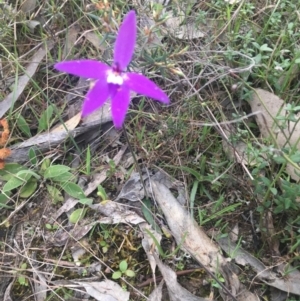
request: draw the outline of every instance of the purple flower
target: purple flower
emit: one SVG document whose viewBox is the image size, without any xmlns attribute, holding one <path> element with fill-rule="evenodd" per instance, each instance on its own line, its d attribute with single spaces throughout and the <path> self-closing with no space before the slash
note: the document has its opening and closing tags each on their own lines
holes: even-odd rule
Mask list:
<svg viewBox="0 0 300 301">
<path fill-rule="evenodd" d="M 116 128 L 120 128 L 124 121 L 130 102 L 130 90 L 167 104 L 169 100 L 168 96 L 153 82 L 143 75 L 136 73 L 126 72 L 126 69 L 132 58 L 136 40 L 136 16 L 134 11 L 130 11 L 125 17 L 120 27 L 114 48 L 114 61 L 112 67 L 101 62 L 92 60 L 84 60 L 68 61 L 57 63 L 54 67 L 59 70 L 75 75 L 95 80 L 94 84 L 87 94 L 83 104 L 82 115 L 85 116 L 91 113 L 95 110 L 100 107 L 110 98 L 111 100 L 112 119 Z"/>
</svg>

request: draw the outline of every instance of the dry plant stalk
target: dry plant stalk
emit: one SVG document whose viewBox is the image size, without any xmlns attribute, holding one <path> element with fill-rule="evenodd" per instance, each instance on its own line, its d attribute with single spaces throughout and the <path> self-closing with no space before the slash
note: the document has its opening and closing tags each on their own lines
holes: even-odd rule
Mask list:
<svg viewBox="0 0 300 301">
<path fill-rule="evenodd" d="M 10 131 L 9 132 L 9 127 L 8 123 L 6 119 L 0 119 L 0 125 L 1 125 L 3 129 L 4 130 L 0 132 L 0 147 L 5 146 L 8 140 Z M 6 158 L 11 154 L 11 150 L 7 148 L 0 148 L 0 169 L 3 169 L 5 165 L 4 160 Z"/>
</svg>

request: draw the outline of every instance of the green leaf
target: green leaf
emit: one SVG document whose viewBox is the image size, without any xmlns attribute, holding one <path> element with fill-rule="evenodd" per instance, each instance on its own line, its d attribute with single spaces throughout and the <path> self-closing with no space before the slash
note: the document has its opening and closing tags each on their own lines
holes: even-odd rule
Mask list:
<svg viewBox="0 0 300 301">
<path fill-rule="evenodd" d="M 18 115 L 18 117 L 16 121 L 17 123 L 17 125 L 21 132 L 25 134 L 28 137 L 32 137 L 30 129 L 27 122 L 26 121 L 22 115 Z"/>
<path fill-rule="evenodd" d="M 135 272 L 131 270 L 126 270 L 125 273 L 126 276 L 131 277 L 135 277 Z"/>
<path fill-rule="evenodd" d="M 43 112 L 39 120 L 38 132 L 44 131 L 49 129 L 50 127 L 50 121 L 53 115 L 54 109 L 54 105 L 49 105 L 47 109 Z"/>
<path fill-rule="evenodd" d="M 157 248 L 159 253 L 162 258 L 166 258 L 167 256 L 164 252 L 158 241 L 154 235 L 147 229 L 145 229 L 145 230 L 149 236 L 150 236 Z"/>
<path fill-rule="evenodd" d="M 71 168 L 64 165 L 51 165 L 45 170 L 44 177 L 45 179 L 49 179 L 57 177 L 62 175 L 68 172 Z"/>
<path fill-rule="evenodd" d="M 100 243 L 99 243 L 101 247 L 103 247 L 107 245 L 108 244 L 104 241 L 100 241 Z"/>
<path fill-rule="evenodd" d="M 85 214 L 86 214 L 87 208 L 79 208 L 72 212 L 72 213 L 69 218 L 69 221 L 74 224 L 75 224 L 79 221 L 84 218 Z"/>
<path fill-rule="evenodd" d="M 50 185 L 46 185 L 47 190 L 52 199 L 52 202 L 55 204 L 59 202 L 62 202 L 64 200 L 64 196 L 63 198 L 61 191 L 55 187 Z"/>
<path fill-rule="evenodd" d="M 126 260 L 122 260 L 124 261 L 121 261 L 119 265 L 120 271 L 124 273 L 127 269 L 128 267 L 127 261 Z"/>
<path fill-rule="evenodd" d="M 273 51 L 273 49 L 267 46 L 269 45 L 266 44 L 264 44 L 260 46 L 260 51 L 264 51 L 271 52 Z"/>
<path fill-rule="evenodd" d="M 28 180 L 26 184 L 21 188 L 20 193 L 20 197 L 23 198 L 27 198 L 29 197 L 36 191 L 38 183 L 37 180 L 38 179 L 32 178 L 29 180 Z"/>
<path fill-rule="evenodd" d="M 255 48 L 260 49 L 260 45 L 256 42 L 252 42 L 252 44 Z"/>
<path fill-rule="evenodd" d="M 86 171 L 87 175 L 90 175 L 91 171 L 91 154 L 90 145 L 88 145 L 86 155 Z"/>
<path fill-rule="evenodd" d="M 21 170 L 28 170 L 27 168 L 23 166 L 16 163 L 8 163 L 5 165 L 5 169 L 0 170 L 0 179 L 6 181 L 10 180 L 11 178 L 15 176 L 15 174 Z"/>
<path fill-rule="evenodd" d="M 112 279 L 116 279 L 114 280 L 121 278 L 122 274 L 120 271 L 117 271 L 112 274 Z"/>
<path fill-rule="evenodd" d="M 277 189 L 273 187 L 271 187 L 270 190 L 271 191 L 273 195 L 277 195 Z"/>
<path fill-rule="evenodd" d="M 209 215 L 210 216 L 201 222 L 201 226 L 202 226 L 208 222 L 216 218 L 221 218 L 225 213 L 234 211 L 236 207 L 243 205 L 241 203 L 237 203 L 235 204 L 229 205 L 229 206 L 222 209 L 217 212 L 214 213 Z M 200 209 L 199 212 L 201 211 Z"/>
<path fill-rule="evenodd" d="M 290 199 L 285 199 L 284 204 L 284 209 L 287 210 L 289 209 L 292 203 L 292 200 Z"/>
<path fill-rule="evenodd" d="M 41 172 L 45 172 L 49 166 L 50 166 L 51 162 L 49 158 L 47 158 L 43 160 L 41 166 Z"/>
<path fill-rule="evenodd" d="M 262 59 L 262 57 L 261 53 L 258 53 L 254 58 L 254 60 L 256 64 L 260 64 Z"/>
<path fill-rule="evenodd" d="M 27 286 L 28 284 L 28 280 L 25 276 L 21 275 L 19 276 L 18 277 L 18 281 L 20 285 L 22 285 Z M 22 265 L 21 263 L 20 269 L 23 270 L 27 269 L 27 265 L 28 264 L 24 263 Z"/>
<path fill-rule="evenodd" d="M 19 276 L 18 279 L 19 284 L 23 286 L 28 286 L 28 281 L 25 276 Z"/>
<path fill-rule="evenodd" d="M 264 186 L 270 186 L 271 184 L 271 180 L 268 178 L 263 176 L 259 179 L 266 185 Z"/>
<path fill-rule="evenodd" d="M 279 164 L 282 164 L 286 162 L 286 160 L 283 156 L 279 156 L 275 155 L 277 156 L 273 156 L 274 161 Z"/>
<path fill-rule="evenodd" d="M 84 205 L 92 205 L 93 203 L 93 199 L 87 198 L 83 198 L 85 199 L 80 199 L 79 202 L 80 203 Z"/>
<path fill-rule="evenodd" d="M 162 232 L 160 228 L 155 221 L 153 217 L 153 214 L 151 210 L 151 203 L 149 199 L 144 199 L 142 202 L 142 212 L 144 216 L 146 221 L 150 224 L 155 231 L 162 235 Z"/>
<path fill-rule="evenodd" d="M 35 148 L 30 148 L 29 151 L 28 156 L 30 161 L 32 165 L 36 165 L 37 163 L 37 158 L 36 153 L 34 149 Z"/>
<path fill-rule="evenodd" d="M 104 188 L 100 185 L 97 187 L 98 192 L 97 190 L 97 194 L 103 201 L 108 199 L 107 195 Z"/>
<path fill-rule="evenodd" d="M 48 224 L 45 224 L 46 229 L 51 230 L 52 230 L 52 225 L 47 223 Z"/>
<path fill-rule="evenodd" d="M 115 170 L 116 166 L 116 162 L 115 164 L 114 160 L 109 160 L 109 165 L 111 169 Z"/>
<path fill-rule="evenodd" d="M 195 176 L 198 181 L 203 181 L 204 179 L 202 175 L 198 172 L 191 168 L 184 166 L 179 167 L 184 171 L 189 173 L 194 176 Z"/>
<path fill-rule="evenodd" d="M 13 207 L 11 206 L 6 205 L 9 200 L 9 197 L 10 193 L 5 194 L 7 195 L 0 193 L 0 209 L 2 208 L 9 209 L 13 209 Z"/>
<path fill-rule="evenodd" d="M 20 177 L 25 174 L 28 179 L 32 176 L 36 178 L 38 181 L 41 177 L 39 175 L 31 170 L 22 170 L 18 172 L 17 172 L 16 176 Z"/>
<path fill-rule="evenodd" d="M 298 150 L 295 154 L 290 156 L 290 158 L 293 162 L 298 163 L 300 162 L 300 153 Z"/>
<path fill-rule="evenodd" d="M 11 191 L 12 190 L 21 186 L 27 182 L 31 177 L 32 175 L 28 173 L 24 173 L 18 176 L 16 175 L 9 180 L 3 187 L 3 192 Z"/>
<path fill-rule="evenodd" d="M 76 184 L 71 182 L 67 182 L 62 185 L 61 186 L 62 189 L 72 197 L 78 199 L 84 199 L 85 197 L 85 195 L 82 189 Z"/>
<path fill-rule="evenodd" d="M 71 173 L 69 172 L 65 172 L 67 173 L 64 173 L 58 176 L 51 178 L 52 181 L 54 181 L 62 183 L 71 182 L 75 180 L 75 176 Z"/>
</svg>

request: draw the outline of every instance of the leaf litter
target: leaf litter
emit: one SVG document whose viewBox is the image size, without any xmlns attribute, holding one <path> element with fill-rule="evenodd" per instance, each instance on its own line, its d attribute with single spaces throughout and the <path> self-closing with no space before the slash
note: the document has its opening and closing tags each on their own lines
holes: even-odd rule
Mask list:
<svg viewBox="0 0 300 301">
<path fill-rule="evenodd" d="M 237 275 L 232 272 L 232 264 L 231 259 L 227 258 L 222 255 L 220 247 L 225 250 L 228 255 L 234 254 L 235 262 L 243 265 L 248 264 L 253 267 L 257 274 L 257 278 L 272 286 L 276 287 L 289 293 L 300 295 L 300 291 L 296 284 L 299 282 L 299 274 L 297 270 L 292 274 L 291 279 L 288 278 L 284 280 L 256 259 L 251 255 L 242 257 L 236 254 L 249 254 L 241 248 L 229 242 L 228 238 L 218 239 L 216 244 L 195 222 L 191 217 L 178 202 L 170 191 L 165 185 L 155 181 L 151 181 L 153 197 L 163 211 L 171 231 L 181 249 L 185 250 L 192 255 L 194 259 L 198 261 L 200 265 L 205 267 L 211 273 L 216 274 L 221 273 L 226 280 L 226 284 L 230 286 L 230 290 L 238 300 L 258 300 L 256 296 L 245 288 L 239 281 Z M 156 248 L 152 239 L 145 230 L 143 225 L 144 239 L 143 246 L 150 262 L 153 272 L 157 263 L 154 253 Z M 137 195 L 140 191 L 140 185 L 135 185 Z M 135 194 L 131 189 L 131 194 L 134 196 L 133 201 L 135 201 Z M 227 290 L 223 290 L 223 296 L 227 295 Z M 240 258 L 247 258 L 243 262 Z M 256 260 L 253 264 L 252 258 Z M 158 236 L 158 241 L 160 241 L 160 236 Z M 127 197 L 127 193 L 123 194 Z M 155 262 L 153 261 L 154 256 Z"/>
<path fill-rule="evenodd" d="M 70 136 L 75 138 L 79 136 L 89 132 L 97 126 L 111 121 L 111 115 L 110 117 L 109 107 L 106 105 L 87 117 L 79 124 L 79 121 L 81 121 L 81 114 L 79 113 L 77 114 L 68 121 L 67 120 L 65 125 L 60 125 L 47 133 L 42 133 L 30 138 L 23 142 L 16 144 L 11 147 L 12 152 L 8 162 L 23 163 L 29 160 L 28 154 L 31 147 L 38 152 L 44 153 L 52 149 L 54 149 L 66 140 Z"/>
<path fill-rule="evenodd" d="M 154 195 L 156 203 L 163 204 L 163 211 L 168 221 L 169 226 L 179 246 L 192 254 L 200 252 L 193 257 L 211 272 L 214 273 L 224 272 L 224 277 L 226 281 L 226 285 L 231 288 L 234 295 L 238 295 L 238 300 L 257 300 L 254 295 L 244 289 L 233 273 L 226 274 L 229 265 L 227 259 L 221 254 L 217 244 L 207 237 L 203 230 L 197 226 L 190 217 L 188 213 L 179 206 L 177 201 L 168 188 L 172 187 L 156 181 L 153 177 L 144 176 L 143 180 L 148 182 L 149 195 Z M 180 286 L 177 282 L 175 273 L 169 268 L 161 262 L 156 253 L 157 249 L 155 244 L 146 232 L 142 230 L 147 243 L 143 245 L 148 258 L 152 262 L 151 267 L 154 274 L 155 266 L 158 265 L 164 276 L 169 292 L 170 300 L 207 300 L 205 299 L 193 296 L 187 291 Z M 145 225 L 149 228 L 144 219 L 134 212 L 115 202 L 110 201 L 106 203 L 94 205 L 90 209 L 102 214 L 106 217 L 99 217 L 98 223 L 105 223 L 109 224 L 118 223 L 123 223 L 135 225 Z M 41 141 L 42 146 L 48 138 L 48 146 L 41 149 L 45 151 L 54 148 L 58 145 L 74 132 L 74 137 L 81 133 L 87 133 L 90 127 L 75 132 L 79 122 L 79 115 L 76 115 L 74 119 L 67 123 L 66 127 L 60 127 L 52 131 L 61 137 L 56 141 L 53 136 L 44 133 L 36 136 L 28 145 L 34 146 Z M 100 282 L 93 282 L 85 283 L 81 281 L 73 283 L 82 287 L 91 296 L 98 300 L 128 300 L 129 296 L 122 295 L 124 299 L 117 299 L 118 296 L 114 296 L 107 294 L 107 290 L 113 290 L 120 293 L 122 288 L 106 281 Z M 124 198 L 132 202 L 140 200 L 144 197 L 141 183 L 138 182 L 138 177 L 134 175 L 131 182 L 124 189 L 118 197 L 119 200 Z M 74 235 L 75 240 L 80 240 L 88 233 L 94 224 L 94 223 L 82 226 L 81 225 L 73 232 L 67 233 L 69 237 Z M 89 187 L 86 192 L 87 195 L 93 192 L 96 188 L 98 184 L 103 182 L 107 178 L 105 172 L 97 174 L 94 181 L 91 182 Z M 76 201 L 69 199 L 68 206 L 62 207 L 54 216 L 56 220 L 63 213 L 67 213 L 75 207 Z M 162 281 L 149 297 L 150 300 L 162 300 L 162 296 L 161 292 L 163 283 Z M 279 287 L 288 291 L 290 287 L 298 294 L 294 284 L 278 281 Z M 266 273 L 261 273 L 265 276 L 263 278 L 256 276 L 270 286 L 271 276 Z M 14 153 L 14 160 L 20 160 L 19 153 Z M 242 264 L 249 264 L 253 258 L 248 258 Z M 90 126 L 98 125 L 96 117 Z M 61 240 L 59 245 L 65 244 L 67 240 L 65 238 Z M 37 297 L 43 299 L 41 294 L 37 288 Z M 203 241 L 202 246 L 197 244 L 198 239 Z M 183 226 L 184 224 L 188 226 L 189 234 Z M 229 255 L 234 250 L 227 248 Z M 191 241 L 194 234 L 195 236 L 195 242 Z M 227 292 L 223 291 L 224 300 Z M 22 153 L 27 160 L 25 153 L 28 149 Z M 156 240 L 161 241 L 158 235 Z M 297 280 L 296 275 L 292 282 Z M 184 36 L 178 36 L 181 40 Z M 237 263 L 243 262 L 238 259 Z M 262 270 L 257 269 L 259 274 Z M 172 210 L 172 206 L 177 209 Z M 174 220 L 176 216 L 179 220 Z M 180 225 L 175 225 L 178 221 Z M 267 266 L 263 268 L 267 271 Z M 9 298 L 6 293 L 7 301 Z M 153 235 L 157 235 L 154 231 Z M 177 214 L 172 216 L 173 213 Z"/>
<path fill-rule="evenodd" d="M 13 108 L 15 103 L 20 96 L 21 95 L 34 74 L 35 74 L 38 67 L 40 63 L 46 55 L 54 46 L 54 42 L 50 41 L 44 46 L 40 47 L 32 57 L 29 64 L 28 65 L 24 71 L 24 75 L 20 76 L 17 80 L 14 86 L 14 90 L 6 97 L 1 101 L 0 112 L 0 118 L 9 110 Z"/>
<path fill-rule="evenodd" d="M 96 282 L 88 282 L 78 281 L 74 282 L 76 283 L 84 288 L 88 294 L 94 298 L 99 301 L 128 301 L 129 299 L 129 292 L 124 291 L 121 286 L 113 281 L 109 280 L 104 280 L 106 281 Z"/>
<path fill-rule="evenodd" d="M 255 89 L 252 98 L 249 102 L 252 111 L 256 112 L 260 110 L 261 114 L 256 115 L 256 120 L 261 134 L 263 138 L 271 139 L 271 143 L 274 143 L 280 152 L 282 148 L 286 147 L 295 148 L 300 151 L 299 136 L 300 138 L 300 126 L 299 119 L 296 121 L 289 121 L 287 126 L 280 125 L 279 116 L 288 117 L 289 112 L 287 111 L 285 102 L 276 95 L 263 89 Z M 300 168 L 296 168 L 292 163 L 287 163 L 286 172 L 296 181 L 300 181 Z"/>
<path fill-rule="evenodd" d="M 210 276 L 222 273 L 226 284 L 220 289 L 225 301 L 228 294 L 225 286 L 229 288 L 231 293 L 238 300 L 257 300 L 257 297 L 251 293 L 239 282 L 238 278 L 232 271 L 231 265 L 234 264 L 224 257 L 220 251 L 219 245 L 225 250 L 227 254 L 235 254 L 234 257 L 235 262 L 242 265 L 249 264 L 257 273 L 256 277 L 265 283 L 285 291 L 300 295 L 298 287 L 299 279 L 299 272 L 291 273 L 288 279 L 283 279 L 279 277 L 255 258 L 232 243 L 228 243 L 228 239 L 217 240 L 217 243 L 207 236 L 203 230 L 195 223 L 189 214 L 179 203 L 168 188 L 162 182 L 170 183 L 170 178 L 165 176 L 164 181 L 158 182 L 154 180 L 163 179 L 163 175 L 159 173 L 148 178 L 148 191 L 160 207 L 164 214 L 171 232 L 181 249 L 191 254 L 196 261 L 207 270 Z M 124 224 L 140 225 L 140 229 L 144 234 L 142 244 L 148 259 L 155 279 L 155 269 L 157 265 L 160 270 L 166 283 L 168 289 L 170 300 L 207 300 L 193 295 L 179 285 L 176 280 L 176 274 L 160 261 L 158 257 L 157 247 L 145 229 L 147 229 L 152 232 L 159 242 L 161 237 L 137 214 L 122 205 L 112 201 L 108 201 L 101 204 L 91 205 L 90 208 L 104 216 L 89 224 L 79 225 L 72 230 L 67 228 L 56 233 L 56 239 L 46 238 L 50 245 L 63 246 L 71 239 L 79 242 L 92 228 L 96 223 L 115 224 L 126 223 Z M 98 300 L 97 298 L 103 297 L 102 292 L 98 285 L 83 284 L 81 281 L 76 283 L 85 287 L 86 292 Z M 61 214 L 67 210 L 72 210 L 75 203 L 68 207 L 63 206 L 64 210 L 59 210 L 58 218 Z M 140 186 L 136 185 L 130 186 L 131 193 L 135 186 L 137 195 L 140 191 Z M 160 296 L 160 285 L 153 294 L 155 296 Z M 95 189 L 96 185 L 89 189 L 89 194 Z M 125 193 L 126 198 L 131 194 Z M 136 201 L 134 196 L 133 201 Z"/>
</svg>

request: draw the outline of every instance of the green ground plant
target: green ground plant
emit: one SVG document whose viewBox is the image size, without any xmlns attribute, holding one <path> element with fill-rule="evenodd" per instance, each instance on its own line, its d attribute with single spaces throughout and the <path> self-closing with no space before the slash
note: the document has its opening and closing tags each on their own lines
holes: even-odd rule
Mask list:
<svg viewBox="0 0 300 301">
<path fill-rule="evenodd" d="M 129 269 L 128 270 L 128 265 L 126 260 L 124 260 L 120 262 L 119 266 L 119 270 L 115 271 L 112 275 L 112 279 L 118 279 L 122 277 L 122 275 L 129 277 L 135 277 L 135 272 Z"/>
</svg>

